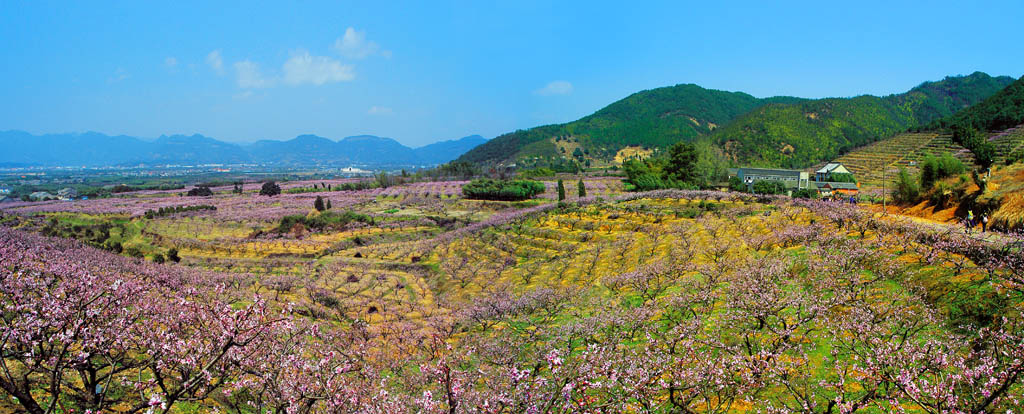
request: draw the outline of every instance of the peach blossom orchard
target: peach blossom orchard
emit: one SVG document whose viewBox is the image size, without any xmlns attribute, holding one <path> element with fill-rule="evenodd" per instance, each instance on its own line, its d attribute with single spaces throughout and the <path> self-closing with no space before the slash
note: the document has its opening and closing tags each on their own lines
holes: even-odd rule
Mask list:
<svg viewBox="0 0 1024 414">
<path fill-rule="evenodd" d="M 173 192 L 148 192 L 101 200 L 8 204 L 0 217 L 0 331 L 2 350 L 0 410 L 36 413 L 106 412 L 359 413 L 790 413 L 1017 413 L 1022 405 L 1024 361 L 1024 258 L 1020 234 L 982 238 L 958 228 L 921 224 L 843 204 L 703 191 L 624 192 L 617 179 L 586 179 L 588 197 L 553 203 L 553 185 L 538 201 L 491 202 L 462 199 L 459 182 L 433 182 L 362 191 L 315 191 L 269 197 L 257 195 L 258 185 L 246 185 L 240 195 L 219 187 L 211 197 L 182 197 Z M 311 220 L 331 212 L 347 212 L 360 219 L 329 228 L 278 225 L 284 215 L 299 214 Z M 85 236 L 103 231 L 125 253 L 119 254 Z M 147 216 L 146 211 L 200 204 L 212 208 Z M 311 208 L 317 195 L 331 201 L 332 209 L 320 213 Z M 44 236 L 38 233 L 79 235 L 79 240 Z"/>
</svg>

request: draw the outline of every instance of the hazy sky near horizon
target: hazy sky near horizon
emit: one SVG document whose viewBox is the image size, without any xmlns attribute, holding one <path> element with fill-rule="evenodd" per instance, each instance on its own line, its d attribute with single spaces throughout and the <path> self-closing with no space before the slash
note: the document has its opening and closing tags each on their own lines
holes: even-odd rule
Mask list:
<svg viewBox="0 0 1024 414">
<path fill-rule="evenodd" d="M 977 71 L 1019 77 L 1024 73 L 1023 37 L 1019 31 L 1024 2 L 869 1 L 855 2 L 627 2 L 607 1 L 323 2 L 185 1 L 63 2 L 3 0 L 0 9 L 0 130 L 19 129 L 35 133 L 95 131 L 144 137 L 197 133 L 232 142 L 290 138 L 306 132 L 332 138 L 363 134 L 387 136 L 412 146 L 479 133 L 488 138 L 517 129 L 574 120 L 639 90 L 685 83 L 765 97 L 779 95 L 813 97 L 901 93 L 924 81 Z"/>
</svg>

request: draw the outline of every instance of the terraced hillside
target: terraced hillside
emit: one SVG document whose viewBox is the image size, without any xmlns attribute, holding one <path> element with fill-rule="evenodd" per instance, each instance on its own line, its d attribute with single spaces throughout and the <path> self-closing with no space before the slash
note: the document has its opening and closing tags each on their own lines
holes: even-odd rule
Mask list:
<svg viewBox="0 0 1024 414">
<path fill-rule="evenodd" d="M 952 154 L 970 168 L 976 168 L 974 155 L 964 147 L 951 141 L 952 135 L 933 132 L 922 132 L 920 133 L 906 133 L 856 149 L 840 157 L 836 161 L 842 163 L 856 175 L 863 185 L 874 187 L 881 186 L 883 177 L 892 178 L 901 166 L 912 173 L 917 173 L 917 165 L 928 155 L 939 155 L 947 152 Z M 990 134 L 988 139 L 996 148 L 995 164 L 1002 164 L 1008 155 L 1017 150 L 1024 148 L 1024 124 L 1016 127 Z M 821 168 L 824 164 L 818 164 L 811 171 Z"/>
<path fill-rule="evenodd" d="M 916 172 L 916 165 L 928 155 L 937 155 L 947 152 L 951 153 L 970 167 L 974 167 L 974 158 L 972 153 L 961 146 L 952 142 L 950 135 L 931 132 L 923 133 L 906 133 L 856 149 L 834 160 L 843 164 L 852 172 L 864 186 L 877 187 L 882 185 L 883 178 L 891 179 L 901 166 L 912 172 Z M 811 171 L 816 170 L 825 164 L 815 165 Z"/>
<path fill-rule="evenodd" d="M 988 139 L 995 146 L 996 150 L 995 164 L 1003 164 L 1009 154 L 1024 148 L 1024 124 L 990 135 Z"/>
</svg>

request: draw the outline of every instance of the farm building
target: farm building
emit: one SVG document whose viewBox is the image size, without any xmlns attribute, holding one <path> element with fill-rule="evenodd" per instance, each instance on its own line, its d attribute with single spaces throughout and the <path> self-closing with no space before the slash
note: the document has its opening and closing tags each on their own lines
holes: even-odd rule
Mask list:
<svg viewBox="0 0 1024 414">
<path fill-rule="evenodd" d="M 781 169 L 743 168 L 735 169 L 735 174 L 744 184 L 751 185 L 758 181 L 778 181 L 783 183 L 787 189 L 806 189 L 810 188 L 809 173 L 805 171 Z"/>
<path fill-rule="evenodd" d="M 826 164 L 825 166 L 815 172 L 815 181 L 820 182 L 827 182 L 831 180 L 830 176 L 833 174 L 852 174 L 843 164 L 835 162 L 831 162 Z"/>
<path fill-rule="evenodd" d="M 849 196 L 857 195 L 859 192 L 859 186 L 857 183 L 841 182 L 816 182 L 814 183 L 819 193 L 822 197 Z"/>
</svg>

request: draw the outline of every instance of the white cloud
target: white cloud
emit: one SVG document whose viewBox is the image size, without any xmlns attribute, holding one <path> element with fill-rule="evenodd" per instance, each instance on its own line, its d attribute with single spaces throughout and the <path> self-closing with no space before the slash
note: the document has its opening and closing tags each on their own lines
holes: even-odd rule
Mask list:
<svg viewBox="0 0 1024 414">
<path fill-rule="evenodd" d="M 223 60 L 221 55 L 221 51 L 218 49 L 210 52 L 206 57 L 206 63 L 215 71 L 219 74 L 224 75 Z"/>
<path fill-rule="evenodd" d="M 115 71 L 113 75 L 107 79 L 107 83 L 110 84 L 117 83 L 129 78 L 130 76 L 123 68 L 119 67 Z"/>
<path fill-rule="evenodd" d="M 570 82 L 562 80 L 558 80 L 550 82 L 542 88 L 535 90 L 534 94 L 542 96 L 563 95 L 570 94 L 573 90 L 573 86 Z"/>
<path fill-rule="evenodd" d="M 380 48 L 378 44 L 372 41 L 367 41 L 365 31 L 357 31 L 352 27 L 348 27 L 343 36 L 335 41 L 334 47 L 338 53 L 348 58 L 355 59 L 363 59 L 370 56 L 378 55 L 386 58 L 390 58 L 391 52 Z"/>
<path fill-rule="evenodd" d="M 263 88 L 272 86 L 275 83 L 273 79 L 263 77 L 257 64 L 250 61 L 247 60 L 234 63 L 234 67 L 237 75 L 237 82 L 239 87 L 247 89 L 254 88 Z"/>
<path fill-rule="evenodd" d="M 368 114 L 373 115 L 387 115 L 393 113 L 392 108 L 388 107 L 375 106 L 371 106 L 367 112 Z"/>
<path fill-rule="evenodd" d="M 174 57 L 169 57 L 165 58 L 165 65 L 169 67 L 175 67 L 178 63 L 177 59 Z"/>
<path fill-rule="evenodd" d="M 352 81 L 355 77 L 354 66 L 343 64 L 336 60 L 321 56 L 312 56 L 306 51 L 300 51 L 283 64 L 284 82 L 291 85 L 311 84 L 316 85 L 345 81 Z"/>
</svg>

